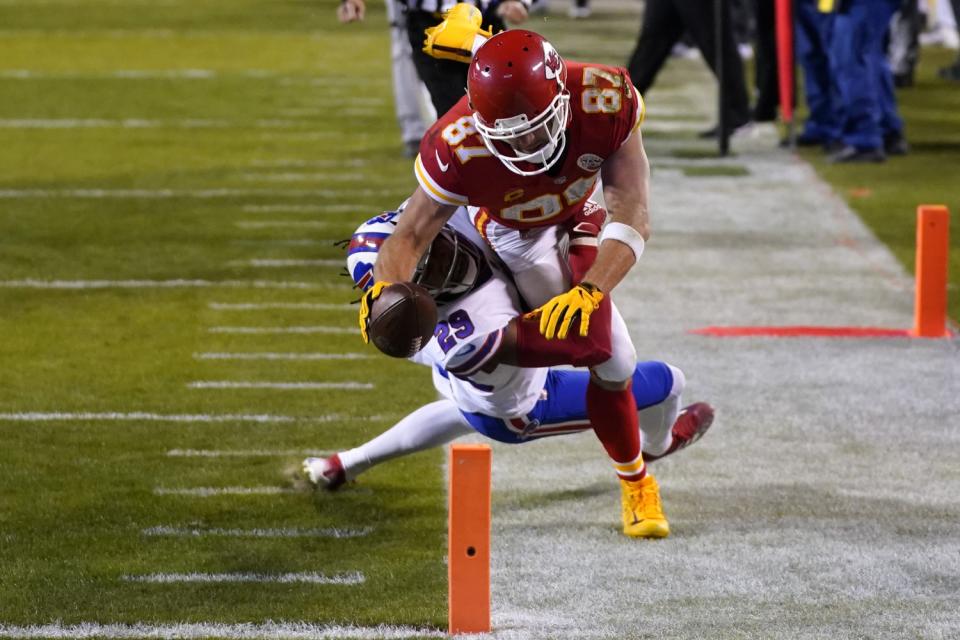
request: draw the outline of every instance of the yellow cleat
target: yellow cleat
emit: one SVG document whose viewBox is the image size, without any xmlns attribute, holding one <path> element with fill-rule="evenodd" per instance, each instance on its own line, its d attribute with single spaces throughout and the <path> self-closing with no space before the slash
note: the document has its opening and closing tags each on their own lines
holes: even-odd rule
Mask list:
<svg viewBox="0 0 960 640">
<path fill-rule="evenodd" d="M 670 531 L 668 522 L 663 512 L 658 483 L 650 472 L 640 481 L 632 482 L 621 479 L 621 490 L 623 531 L 626 536 L 639 538 L 664 538 L 668 536 Z"/>
</svg>

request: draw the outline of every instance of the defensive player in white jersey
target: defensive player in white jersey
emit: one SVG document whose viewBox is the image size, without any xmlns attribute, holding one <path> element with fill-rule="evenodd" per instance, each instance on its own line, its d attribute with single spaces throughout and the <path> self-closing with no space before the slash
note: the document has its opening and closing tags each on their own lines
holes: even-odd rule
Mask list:
<svg viewBox="0 0 960 640">
<path fill-rule="evenodd" d="M 644 493 L 645 467 L 631 382 L 637 355 L 624 322 L 609 302 L 609 294 L 641 256 L 649 230 L 647 204 L 649 169 L 639 130 L 645 107 L 624 68 L 564 61 L 550 43 L 534 32 L 515 30 L 493 36 L 469 56 L 477 32 L 468 7 L 452 11 L 444 24 L 430 34 L 427 46 L 437 50 L 457 49 L 447 46 L 447 37 L 466 25 L 468 70 L 467 95 L 426 132 L 414 168 L 419 185 L 395 234 L 385 243 L 372 286 L 361 302 L 360 327 L 365 340 L 369 306 L 389 282 L 408 280 L 423 252 L 458 206 L 476 206 L 475 223 L 488 243 L 509 268 L 525 301 L 537 310 L 541 339 L 534 349 L 519 349 L 520 354 L 564 353 L 571 336 L 587 337 L 589 331 L 608 357 L 575 364 L 589 366 L 592 374 L 585 390 L 587 412 L 619 478 L 633 484 L 628 494 L 639 500 Z M 596 260 L 582 279 L 573 280 L 559 251 L 560 225 L 581 212 L 591 193 L 597 190 L 602 176 L 604 197 L 611 219 L 604 229 Z M 524 365 L 551 364 L 537 359 L 519 362 Z"/>
<path fill-rule="evenodd" d="M 312 482 L 333 489 L 379 462 L 445 443 L 473 430 L 504 443 L 521 443 L 547 436 L 590 430 L 585 401 L 588 372 L 517 366 L 517 334 L 538 330 L 518 317 L 521 308 L 514 284 L 498 266 L 496 257 L 482 249 L 482 243 L 461 209 L 434 240 L 416 272 L 415 281 L 426 287 L 438 302 L 439 321 L 433 338 L 412 360 L 432 367 L 435 385 L 445 399 L 418 409 L 385 433 L 359 447 L 325 458 L 307 458 L 303 469 Z M 685 384 L 681 370 L 662 362 L 640 362 L 630 378 L 647 461 L 670 454 L 698 439 L 712 423 L 712 409 L 704 403 L 690 405 L 678 419 L 680 395 Z M 640 500 L 630 498 L 631 484 L 621 480 L 623 532 L 631 537 L 665 537 L 670 529 L 664 516 L 655 479 L 649 474 Z M 348 270 L 361 288 L 370 287 L 372 269 L 383 241 L 393 232 L 400 213 L 389 212 L 365 222 L 352 237 L 348 252 Z M 583 272 L 596 253 L 596 236 L 604 212 L 593 204 L 591 212 L 572 226 L 571 260 L 575 272 Z M 581 357 L 577 354 L 597 347 L 588 336 L 569 339 L 571 361 Z"/>
</svg>

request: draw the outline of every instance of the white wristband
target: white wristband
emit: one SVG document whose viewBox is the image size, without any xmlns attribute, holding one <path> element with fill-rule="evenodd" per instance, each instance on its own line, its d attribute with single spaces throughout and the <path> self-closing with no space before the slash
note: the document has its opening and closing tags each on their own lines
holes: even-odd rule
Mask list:
<svg viewBox="0 0 960 640">
<path fill-rule="evenodd" d="M 605 225 L 600 236 L 600 240 L 601 244 L 608 239 L 616 240 L 625 244 L 632 250 L 635 256 L 635 260 L 639 260 L 644 250 L 645 245 L 645 241 L 643 237 L 636 229 L 629 225 L 618 222 L 610 222 Z"/>
</svg>

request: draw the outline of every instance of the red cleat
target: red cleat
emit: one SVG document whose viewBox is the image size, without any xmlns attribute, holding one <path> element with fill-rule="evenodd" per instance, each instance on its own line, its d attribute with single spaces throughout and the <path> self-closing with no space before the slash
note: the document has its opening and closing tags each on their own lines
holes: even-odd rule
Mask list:
<svg viewBox="0 0 960 640">
<path fill-rule="evenodd" d="M 315 487 L 333 491 L 346 482 L 346 475 L 338 453 L 328 458 L 311 457 L 304 460 L 302 466 L 304 474 Z"/>
<path fill-rule="evenodd" d="M 711 426 L 714 418 L 714 410 L 708 403 L 698 402 L 685 407 L 680 413 L 672 428 L 673 442 L 665 452 L 659 455 L 643 453 L 644 462 L 651 462 L 665 457 L 692 444 L 701 438 Z"/>
</svg>

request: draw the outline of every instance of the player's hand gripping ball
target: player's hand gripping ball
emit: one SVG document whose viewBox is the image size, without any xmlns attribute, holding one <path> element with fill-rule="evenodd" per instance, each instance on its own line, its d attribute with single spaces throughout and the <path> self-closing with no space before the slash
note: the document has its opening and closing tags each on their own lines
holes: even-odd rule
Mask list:
<svg viewBox="0 0 960 640">
<path fill-rule="evenodd" d="M 370 309 L 367 333 L 374 345 L 382 352 L 390 357 L 405 358 L 413 356 L 427 344 L 433 335 L 437 322 L 437 309 L 434 300 L 424 288 L 411 282 L 393 283 L 384 288 L 374 300 Z"/>
</svg>

